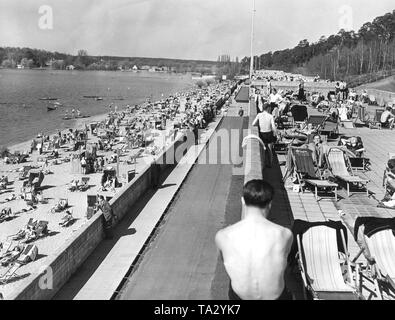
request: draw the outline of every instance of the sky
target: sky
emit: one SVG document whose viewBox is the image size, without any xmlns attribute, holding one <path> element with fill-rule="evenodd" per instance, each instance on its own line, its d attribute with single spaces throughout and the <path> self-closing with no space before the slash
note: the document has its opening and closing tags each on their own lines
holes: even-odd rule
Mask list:
<svg viewBox="0 0 395 320">
<path fill-rule="evenodd" d="M 253 0 L 27 0 L 0 0 L 0 46 L 29 47 L 74 54 L 80 49 L 87 50 L 89 55 L 105 55 L 131 57 L 152 57 L 209 60 L 216 60 L 220 54 L 229 54 L 231 58 L 249 56 Z M 256 7 L 254 27 L 254 46 L 253 51 L 255 55 L 295 47 L 303 38 L 315 43 L 322 35 L 336 34 L 343 25 L 357 31 L 366 22 L 395 9 L 395 0 L 299 0 L 256 0 Z M 52 24 L 50 17 L 52 11 Z"/>
</svg>

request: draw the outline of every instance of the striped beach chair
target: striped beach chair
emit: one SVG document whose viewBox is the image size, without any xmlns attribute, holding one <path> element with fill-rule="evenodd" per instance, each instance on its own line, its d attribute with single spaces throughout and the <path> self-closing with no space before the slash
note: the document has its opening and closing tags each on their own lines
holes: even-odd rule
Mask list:
<svg viewBox="0 0 395 320">
<path fill-rule="evenodd" d="M 323 225 L 310 227 L 303 235 L 298 234 L 297 238 L 298 254 L 297 254 L 299 266 L 305 289 L 310 292 L 314 300 L 356 300 L 360 298 L 357 288 L 357 276 L 353 284 L 353 274 L 343 230 L 340 230 L 343 246 L 345 253 L 340 252 L 337 241 L 337 230 Z M 356 273 L 360 273 L 356 264 Z M 339 259 L 342 255 L 343 261 Z"/>
<path fill-rule="evenodd" d="M 358 176 L 353 173 L 352 169 L 345 151 L 340 148 L 336 147 L 331 147 L 326 154 L 326 156 L 328 167 L 334 177 L 337 179 L 345 182 L 347 186 L 347 196 L 350 197 L 350 185 L 358 188 L 354 193 L 360 192 L 366 193 L 367 196 L 369 196 L 369 192 L 367 186 L 369 179 L 364 179 Z"/>
<path fill-rule="evenodd" d="M 363 253 L 367 262 L 368 277 L 373 281 L 375 288 L 375 292 L 378 298 L 382 299 L 382 292 L 383 284 L 386 284 L 387 294 L 389 288 L 394 296 L 395 292 L 395 218 L 363 217 L 358 217 L 354 225 L 354 237 L 361 249 L 353 260 L 353 262 L 357 260 L 359 256 Z M 363 226 L 362 230 L 359 229 Z"/>
<path fill-rule="evenodd" d="M 395 237 L 392 230 L 389 229 L 380 231 L 369 237 L 365 235 L 365 242 L 368 249 L 369 254 L 372 258 L 371 261 L 374 267 L 372 268 L 374 272 L 375 278 L 382 280 L 389 284 L 395 292 Z M 381 294 L 378 295 L 381 297 Z"/>
<path fill-rule="evenodd" d="M 323 196 L 319 197 L 318 192 L 320 190 L 328 191 L 334 195 L 336 202 L 337 200 L 337 192 L 338 184 L 329 181 L 321 179 L 320 171 L 315 169 L 312 157 L 312 152 L 310 149 L 302 148 L 291 147 L 291 154 L 294 166 L 295 173 L 303 193 L 303 185 L 309 185 L 314 187 L 314 191 L 315 197 L 318 202 Z"/>
</svg>

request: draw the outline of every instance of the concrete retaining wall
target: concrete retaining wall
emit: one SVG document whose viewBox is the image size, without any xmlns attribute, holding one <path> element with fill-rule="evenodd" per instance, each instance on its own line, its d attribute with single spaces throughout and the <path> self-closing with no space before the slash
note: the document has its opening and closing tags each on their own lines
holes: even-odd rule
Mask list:
<svg viewBox="0 0 395 320">
<path fill-rule="evenodd" d="M 265 163 L 265 154 L 264 150 L 259 142 L 255 139 L 249 139 L 246 147 L 244 153 L 244 158 L 245 182 L 256 179 L 262 179 L 263 175 L 263 171 Z M 259 131 L 257 126 L 253 127 L 252 124 L 257 114 L 256 107 L 254 103 L 250 103 L 249 124 L 249 134 L 255 135 L 259 137 Z"/>
<path fill-rule="evenodd" d="M 243 153 L 244 175 L 244 183 L 248 183 L 246 182 L 257 179 L 263 179 L 263 171 L 265 167 L 265 152 L 263 148 L 259 142 L 255 139 L 249 139 Z M 255 104 L 250 102 L 249 113 L 249 121 L 248 134 L 255 135 L 259 137 L 259 132 L 258 127 L 253 127 L 252 124 L 257 114 L 257 112 Z M 242 215 L 242 220 L 244 217 L 244 206 L 243 208 Z"/>
</svg>

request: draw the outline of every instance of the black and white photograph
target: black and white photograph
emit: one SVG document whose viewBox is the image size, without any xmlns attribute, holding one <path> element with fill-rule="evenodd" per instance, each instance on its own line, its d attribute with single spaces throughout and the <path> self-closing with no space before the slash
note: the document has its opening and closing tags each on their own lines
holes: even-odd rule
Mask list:
<svg viewBox="0 0 395 320">
<path fill-rule="evenodd" d="M 0 0 L 0 300 L 130 301 L 146 315 L 141 318 L 169 319 L 222 317 L 236 319 L 254 310 L 242 301 L 345 300 L 395 300 L 395 2 L 391 0 L 95 0 Z M 264 305 L 254 305 L 258 313 Z"/>
</svg>

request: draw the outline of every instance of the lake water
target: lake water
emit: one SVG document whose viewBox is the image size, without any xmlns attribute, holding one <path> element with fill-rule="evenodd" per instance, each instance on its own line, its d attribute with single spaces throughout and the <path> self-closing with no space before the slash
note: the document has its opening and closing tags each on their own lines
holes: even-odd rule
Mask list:
<svg viewBox="0 0 395 320">
<path fill-rule="evenodd" d="M 155 100 L 162 98 L 162 94 L 166 97 L 171 94 L 191 88 L 192 80 L 190 75 L 179 75 L 163 73 L 135 72 L 87 71 L 82 72 L 76 71 L 18 70 L 0 70 L 0 145 L 8 146 L 28 140 L 34 137 L 41 131 L 47 134 L 72 127 L 74 120 L 63 120 L 62 117 L 67 109 L 70 115 L 72 108 L 79 109 L 83 115 L 96 115 L 108 112 L 111 103 L 120 110 L 127 105 L 133 105 L 143 103 L 149 97 Z M 57 98 L 63 105 L 56 110 L 48 112 L 47 107 L 50 102 L 38 100 L 44 97 L 50 97 Z M 102 101 L 86 98 L 82 96 L 102 96 Z"/>
</svg>

